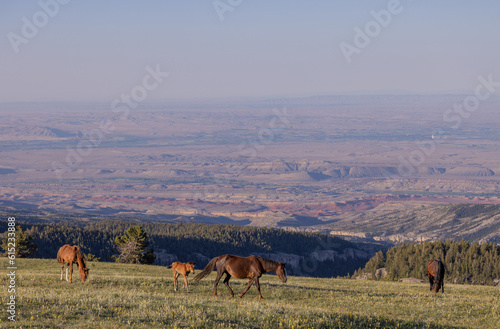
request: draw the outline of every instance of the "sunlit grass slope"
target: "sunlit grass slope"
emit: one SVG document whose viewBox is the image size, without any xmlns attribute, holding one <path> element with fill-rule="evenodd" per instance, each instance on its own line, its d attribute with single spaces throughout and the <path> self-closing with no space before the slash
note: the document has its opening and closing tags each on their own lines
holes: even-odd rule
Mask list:
<svg viewBox="0 0 500 329">
<path fill-rule="evenodd" d="M 406 284 L 394 282 L 384 282 L 292 277 L 283 285 L 275 275 L 264 275 L 261 280 L 261 289 L 265 300 L 260 301 L 253 286 L 242 299 L 229 297 L 226 287 L 220 282 L 218 298 L 213 297 L 213 282 L 215 272 L 196 285 L 190 285 L 190 293 L 186 293 L 180 280 L 180 291 L 174 293 L 170 269 L 164 267 L 140 265 L 127 265 L 112 263 L 89 263 L 90 275 L 87 283 L 81 284 L 76 266 L 72 285 L 59 280 L 60 268 L 55 260 L 19 259 L 16 280 L 16 322 L 12 323 L 7 319 L 8 313 L 2 311 L 0 327 L 47 328 L 129 328 L 177 327 L 290 328 L 449 328 L 453 327 L 476 328 L 497 328 L 500 321 L 500 291 L 498 287 L 446 285 L 444 295 L 431 293 L 426 284 Z M 2 275 L 0 281 L 2 289 L 2 310 L 9 296 L 7 275 Z M 236 293 L 242 291 L 247 281 L 232 279 L 231 283 Z M 7 261 L 4 257 L 0 262 L 4 274 L 7 270 Z"/>
</svg>

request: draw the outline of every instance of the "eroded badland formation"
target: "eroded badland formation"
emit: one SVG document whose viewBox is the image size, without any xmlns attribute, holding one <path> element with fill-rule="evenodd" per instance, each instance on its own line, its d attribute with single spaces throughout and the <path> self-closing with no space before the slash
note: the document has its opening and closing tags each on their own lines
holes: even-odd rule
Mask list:
<svg viewBox="0 0 500 329">
<path fill-rule="evenodd" d="M 114 111 L 106 104 L 1 104 L 0 112 L 0 204 L 4 207 L 134 216 L 163 221 L 225 223 L 313 230 L 360 238 L 371 238 L 394 242 L 457 238 L 500 241 L 500 140 L 500 98 L 493 97 L 480 103 L 476 111 L 459 114 L 448 110 L 465 99 L 463 95 L 435 96 L 331 96 L 307 98 L 216 102 L 150 104 L 128 111 Z"/>
</svg>

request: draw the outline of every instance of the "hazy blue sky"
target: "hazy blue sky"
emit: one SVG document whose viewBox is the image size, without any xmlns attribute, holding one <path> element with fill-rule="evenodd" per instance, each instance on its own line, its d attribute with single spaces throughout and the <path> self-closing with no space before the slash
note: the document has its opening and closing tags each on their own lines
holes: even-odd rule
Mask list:
<svg viewBox="0 0 500 329">
<path fill-rule="evenodd" d="M 414 92 L 437 92 L 453 90 L 474 90 L 478 76 L 492 73 L 495 81 L 500 81 L 500 1 L 432 0 L 401 0 L 397 14 L 392 14 L 389 24 L 372 33 L 370 44 L 350 56 L 351 62 L 347 61 L 339 45 L 343 42 L 354 46 L 355 26 L 364 30 L 366 25 L 375 20 L 370 11 L 386 10 L 393 0 L 352 1 L 314 0 L 219 0 L 135 1 L 121 0 L 99 1 L 73 1 L 48 10 L 53 17 L 43 12 L 42 3 L 52 3 L 57 0 L 36 1 L 0 1 L 0 101 L 112 100 L 142 83 L 147 67 L 159 67 L 170 74 L 157 88 L 148 92 L 148 99 L 323 94 L 395 90 L 406 90 Z M 230 4 L 232 11 L 224 11 L 222 21 L 213 3 Z M 25 27 L 27 20 L 31 25 L 36 19 L 40 26 L 35 34 Z"/>
</svg>

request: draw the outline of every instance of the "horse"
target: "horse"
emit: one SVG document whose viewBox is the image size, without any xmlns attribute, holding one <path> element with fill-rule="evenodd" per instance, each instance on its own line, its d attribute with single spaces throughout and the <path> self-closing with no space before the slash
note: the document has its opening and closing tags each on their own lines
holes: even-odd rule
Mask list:
<svg viewBox="0 0 500 329">
<path fill-rule="evenodd" d="M 89 270 L 86 266 L 85 259 L 78 246 L 71 246 L 66 244 L 59 249 L 57 256 L 57 260 L 60 265 L 61 263 L 61 280 L 63 280 L 63 273 L 64 263 L 67 262 L 66 273 L 66 281 L 71 283 L 72 281 L 73 263 L 77 263 L 79 270 L 81 281 L 85 282 L 88 276 Z M 68 281 L 68 269 L 70 269 L 70 277 Z"/>
<path fill-rule="evenodd" d="M 432 260 L 427 263 L 428 279 L 429 277 L 430 289 L 432 292 L 433 288 L 435 293 L 438 293 L 439 289 L 442 288 L 442 293 L 444 293 L 444 277 L 445 271 L 444 264 L 440 261 L 442 260 Z"/>
<path fill-rule="evenodd" d="M 249 278 L 248 284 L 244 291 L 239 296 L 240 299 L 249 289 L 254 282 L 259 295 L 259 299 L 263 299 L 260 289 L 259 279 L 262 275 L 264 273 L 275 271 L 284 284 L 287 280 L 285 265 L 287 264 L 255 256 L 242 257 L 226 254 L 212 259 L 208 264 L 193 280 L 196 283 L 213 271 L 216 266 L 217 270 L 217 275 L 214 284 L 214 296 L 217 296 L 217 286 L 222 275 L 227 274 L 223 282 L 229 290 L 229 294 L 234 297 L 233 291 L 229 285 L 229 281 L 232 276 L 240 279 Z"/>
<path fill-rule="evenodd" d="M 181 273 L 184 277 L 184 285 L 188 293 L 189 291 L 188 286 L 187 277 L 191 271 L 194 275 L 195 274 L 194 265 L 197 263 L 192 262 L 184 263 L 178 262 L 174 262 L 170 265 L 166 267 L 168 268 L 172 268 L 173 272 L 174 284 L 174 291 L 178 291 L 178 277 Z"/>
</svg>

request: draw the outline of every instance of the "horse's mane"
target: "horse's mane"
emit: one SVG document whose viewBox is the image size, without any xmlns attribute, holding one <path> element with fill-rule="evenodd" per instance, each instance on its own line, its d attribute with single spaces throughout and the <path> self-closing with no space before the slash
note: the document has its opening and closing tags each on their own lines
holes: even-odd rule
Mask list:
<svg viewBox="0 0 500 329">
<path fill-rule="evenodd" d="M 275 261 L 268 259 L 260 257 L 257 257 L 257 258 L 265 269 L 271 268 L 275 269 L 279 266 L 280 262 Z"/>
<path fill-rule="evenodd" d="M 77 260 L 81 261 L 83 266 L 82 268 L 84 269 L 87 268 L 86 265 L 86 261 L 84 256 L 82 252 L 81 253 L 79 246 L 78 248 L 77 246 L 75 251 L 77 256 Z"/>
<path fill-rule="evenodd" d="M 436 261 L 435 259 L 437 266 L 436 274 L 435 276 L 437 281 L 442 281 L 443 279 L 443 275 L 441 271 L 441 270 L 443 266 L 441 260 L 437 259 Z"/>
</svg>

